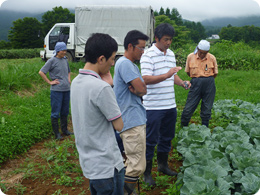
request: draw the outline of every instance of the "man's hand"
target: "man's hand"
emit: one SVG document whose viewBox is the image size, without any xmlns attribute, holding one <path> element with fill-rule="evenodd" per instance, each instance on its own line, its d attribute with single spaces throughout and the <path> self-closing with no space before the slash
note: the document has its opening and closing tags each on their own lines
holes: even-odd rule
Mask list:
<svg viewBox="0 0 260 195">
<path fill-rule="evenodd" d="M 101 79 L 106 82 L 112 86 L 113 84 L 113 80 L 112 76 L 110 72 L 108 72 L 108 73 L 100 75 Z"/>
<path fill-rule="evenodd" d="M 183 81 L 182 85 L 187 91 L 191 86 L 191 85 L 190 81 Z"/>
<path fill-rule="evenodd" d="M 173 67 L 175 68 L 171 68 L 166 74 L 167 74 L 167 78 L 173 77 L 171 76 L 176 73 L 183 68 L 181 67 Z"/>
<path fill-rule="evenodd" d="M 52 81 L 51 80 L 49 84 L 51 85 L 55 85 L 60 83 L 58 79 L 56 79 Z"/>
</svg>

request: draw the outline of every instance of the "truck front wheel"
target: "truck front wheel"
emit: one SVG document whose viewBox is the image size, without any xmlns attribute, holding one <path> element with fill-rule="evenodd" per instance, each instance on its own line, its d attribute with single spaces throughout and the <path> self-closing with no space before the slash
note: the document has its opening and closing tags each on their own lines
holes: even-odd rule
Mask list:
<svg viewBox="0 0 260 195">
<path fill-rule="evenodd" d="M 69 52 L 67 51 L 66 55 L 64 56 L 66 56 L 68 61 L 71 62 L 75 61 L 74 60 L 74 59 L 73 55 Z"/>
</svg>

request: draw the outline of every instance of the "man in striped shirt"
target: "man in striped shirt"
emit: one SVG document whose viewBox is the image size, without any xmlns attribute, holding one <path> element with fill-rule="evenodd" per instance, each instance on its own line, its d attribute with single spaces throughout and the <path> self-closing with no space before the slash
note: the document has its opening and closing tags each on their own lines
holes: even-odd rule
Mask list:
<svg viewBox="0 0 260 195">
<path fill-rule="evenodd" d="M 174 87 L 174 83 L 187 89 L 191 86 L 189 81 L 184 81 L 176 74 L 182 67 L 176 67 L 176 62 L 174 53 L 169 48 L 172 42 L 172 39 L 174 35 L 174 29 L 170 24 L 164 23 L 158 26 L 155 30 L 155 42 L 142 56 L 141 61 L 141 72 L 144 80 L 147 86 L 147 94 L 143 96 L 143 103 L 146 109 L 147 120 L 146 139 L 146 158 L 147 162 L 146 169 L 144 173 L 144 180 L 149 185 L 156 185 L 151 175 L 152 161 L 156 144 L 157 146 L 157 155 L 158 171 L 170 176 L 175 176 L 178 174 L 169 169 L 167 161 L 168 161 L 168 154 L 171 149 L 171 142 L 175 135 L 175 126 L 177 114 Z"/>
</svg>

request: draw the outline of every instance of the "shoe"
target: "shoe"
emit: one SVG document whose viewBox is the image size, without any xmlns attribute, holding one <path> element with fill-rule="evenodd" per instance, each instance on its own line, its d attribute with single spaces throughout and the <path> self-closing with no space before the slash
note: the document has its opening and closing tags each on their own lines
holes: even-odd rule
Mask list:
<svg viewBox="0 0 260 195">
<path fill-rule="evenodd" d="M 169 176 L 174 176 L 178 175 L 177 173 L 171 170 L 168 166 L 168 153 L 162 152 L 158 152 L 157 155 L 157 161 L 158 167 L 158 171 L 163 173 Z"/>
<path fill-rule="evenodd" d="M 152 177 L 151 173 L 152 167 L 152 160 L 148 161 L 146 163 L 146 169 L 144 173 L 144 182 L 150 186 L 154 186 L 156 184 Z"/>
</svg>

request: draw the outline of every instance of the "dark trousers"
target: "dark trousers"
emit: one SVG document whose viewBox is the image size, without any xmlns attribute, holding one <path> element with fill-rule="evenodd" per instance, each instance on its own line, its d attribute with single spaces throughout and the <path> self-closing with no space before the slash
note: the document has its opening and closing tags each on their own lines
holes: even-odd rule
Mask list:
<svg viewBox="0 0 260 195">
<path fill-rule="evenodd" d="M 115 169 L 113 178 L 103 179 L 89 180 L 91 195 L 123 195 L 124 193 L 124 189 L 123 191 L 124 185 L 124 180 L 125 170 L 124 168 L 119 171 L 116 169 Z"/>
<path fill-rule="evenodd" d="M 181 120 L 182 125 L 186 126 L 188 125 L 190 120 L 200 101 L 201 100 L 202 100 L 201 105 L 201 109 L 200 116 L 202 120 L 202 124 L 208 126 L 209 121 L 211 117 L 211 111 L 214 101 L 216 90 L 214 77 L 201 77 L 199 78 L 192 78 L 191 81 L 191 88 L 188 94 L 187 101 L 182 113 Z"/>
<path fill-rule="evenodd" d="M 146 138 L 146 160 L 148 161 L 153 159 L 155 146 L 157 145 L 157 152 L 164 152 L 168 153 L 171 149 L 171 142 L 175 135 L 175 127 L 177 115 L 177 111 L 176 108 L 172 108 L 174 109 L 158 110 L 147 110 L 146 113 L 147 117 Z"/>
<path fill-rule="evenodd" d="M 60 116 L 68 116 L 69 112 L 70 100 L 70 91 L 61 92 L 59 91 L 53 91 L 51 90 L 50 98 L 51 100 L 51 118 L 60 118 Z"/>
</svg>

